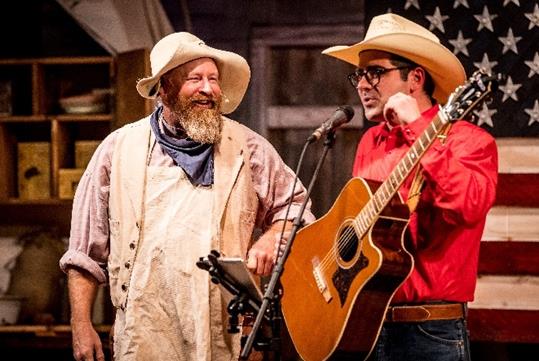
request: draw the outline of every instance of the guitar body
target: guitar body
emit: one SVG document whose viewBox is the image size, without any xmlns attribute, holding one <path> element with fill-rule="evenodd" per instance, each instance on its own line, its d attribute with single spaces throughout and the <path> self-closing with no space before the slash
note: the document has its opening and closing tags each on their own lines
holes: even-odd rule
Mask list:
<svg viewBox="0 0 539 361">
<path fill-rule="evenodd" d="M 285 264 L 281 280 L 283 289 L 282 310 L 291 338 L 300 356 L 306 361 L 364 359 L 371 353 L 381 328 L 389 302 L 397 289 L 409 275 L 413 267 L 413 259 L 404 246 L 404 236 L 409 217 L 408 207 L 396 196 L 376 219 L 373 225 L 362 237 L 358 239 L 358 227 L 354 219 L 370 199 L 379 184 L 355 178 L 348 182 L 328 213 L 318 220 L 300 230 L 297 234 Z"/>
</svg>

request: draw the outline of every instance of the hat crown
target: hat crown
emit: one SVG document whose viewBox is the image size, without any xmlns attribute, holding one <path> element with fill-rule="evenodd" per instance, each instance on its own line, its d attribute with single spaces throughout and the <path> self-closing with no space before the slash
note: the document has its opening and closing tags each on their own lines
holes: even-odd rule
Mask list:
<svg viewBox="0 0 539 361">
<path fill-rule="evenodd" d="M 428 39 L 437 43 L 440 43 L 439 39 L 431 32 L 425 28 L 407 19 L 395 14 L 389 13 L 374 17 L 371 22 L 367 31 L 364 41 L 380 36 L 389 34 L 404 33 L 416 35 Z"/>
<path fill-rule="evenodd" d="M 197 45 L 204 46 L 205 44 L 202 40 L 190 33 L 184 32 L 180 32 L 176 33 L 173 33 L 166 36 L 156 43 L 150 54 L 150 60 L 152 72 L 152 75 L 159 73 L 171 60 L 175 55 L 180 55 L 183 49 L 193 45 Z"/>
</svg>

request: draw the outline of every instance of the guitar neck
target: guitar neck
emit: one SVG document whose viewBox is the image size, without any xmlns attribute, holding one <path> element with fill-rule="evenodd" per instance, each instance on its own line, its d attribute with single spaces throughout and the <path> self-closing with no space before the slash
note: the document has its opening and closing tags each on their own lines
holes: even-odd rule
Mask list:
<svg viewBox="0 0 539 361">
<path fill-rule="evenodd" d="M 448 122 L 445 115 L 441 109 L 418 139 L 412 145 L 410 149 L 400 161 L 387 178 L 381 185 L 354 220 L 361 236 L 363 236 L 371 227 L 373 223 L 381 212 L 395 195 L 402 184 L 412 171 L 426 151 L 432 144 L 436 138 L 443 130 L 445 126 Z"/>
</svg>

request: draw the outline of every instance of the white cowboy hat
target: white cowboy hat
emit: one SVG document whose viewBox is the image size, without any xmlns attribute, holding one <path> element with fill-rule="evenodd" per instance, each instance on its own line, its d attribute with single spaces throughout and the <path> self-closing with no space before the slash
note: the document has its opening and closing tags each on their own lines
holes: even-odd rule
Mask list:
<svg viewBox="0 0 539 361">
<path fill-rule="evenodd" d="M 158 83 L 162 75 L 176 67 L 199 58 L 211 58 L 216 62 L 220 76 L 220 84 L 223 95 L 223 101 L 221 110 L 223 114 L 228 114 L 234 111 L 240 103 L 246 91 L 250 78 L 250 68 L 246 60 L 241 56 L 232 52 L 216 49 L 206 45 L 202 40 L 187 32 L 178 32 L 166 36 L 156 43 L 150 54 L 152 76 L 138 80 L 136 87 L 140 95 L 146 98 L 153 99 L 157 96 Z"/>
<path fill-rule="evenodd" d="M 325 49 L 322 53 L 339 59 L 357 66 L 360 65 L 361 52 L 368 50 L 379 50 L 398 55 L 410 60 L 425 68 L 432 78 L 435 84 L 434 97 L 437 101 L 443 104 L 456 87 L 464 83 L 466 76 L 464 68 L 458 59 L 451 51 L 441 44 L 439 40 L 434 34 L 423 27 L 396 14 L 390 13 L 373 17 L 363 41 L 351 46 L 335 46 Z"/>
</svg>

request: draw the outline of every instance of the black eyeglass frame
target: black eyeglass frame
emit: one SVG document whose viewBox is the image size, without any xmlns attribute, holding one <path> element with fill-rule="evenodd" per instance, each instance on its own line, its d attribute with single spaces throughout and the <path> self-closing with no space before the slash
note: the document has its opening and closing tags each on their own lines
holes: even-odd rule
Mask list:
<svg viewBox="0 0 539 361">
<path fill-rule="evenodd" d="M 364 75 L 369 84 L 373 87 L 376 87 L 379 83 L 382 75 L 390 71 L 396 70 L 400 70 L 413 67 L 410 65 L 403 65 L 391 68 L 387 68 L 380 66 L 369 66 L 364 69 L 358 68 L 355 72 L 348 75 L 347 77 L 351 85 L 356 89 Z"/>
</svg>

